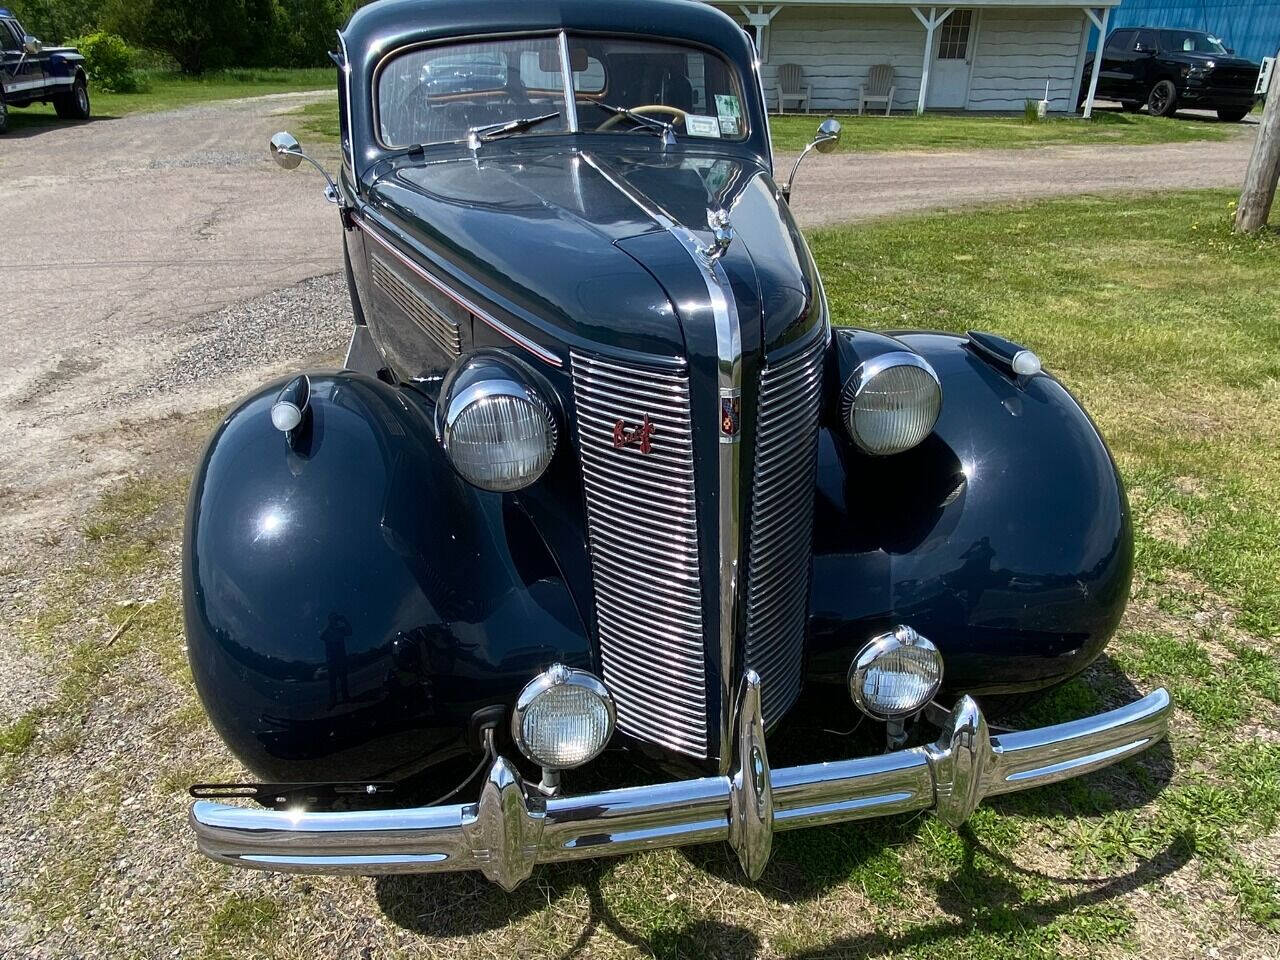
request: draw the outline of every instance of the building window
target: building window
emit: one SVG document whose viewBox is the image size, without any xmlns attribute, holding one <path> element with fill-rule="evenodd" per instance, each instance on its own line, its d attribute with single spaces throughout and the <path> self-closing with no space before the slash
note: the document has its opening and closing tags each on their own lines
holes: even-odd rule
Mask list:
<svg viewBox="0 0 1280 960">
<path fill-rule="evenodd" d="M 973 10 L 955 10 L 940 27 L 937 59 L 942 60 L 966 60 Z"/>
</svg>

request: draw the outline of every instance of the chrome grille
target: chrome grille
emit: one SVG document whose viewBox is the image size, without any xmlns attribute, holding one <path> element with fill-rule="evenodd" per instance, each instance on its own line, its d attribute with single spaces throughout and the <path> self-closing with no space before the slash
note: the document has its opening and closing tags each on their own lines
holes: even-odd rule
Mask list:
<svg viewBox="0 0 1280 960">
<path fill-rule="evenodd" d="M 813 346 L 761 373 L 756 436 L 748 563 L 746 661 L 762 678 L 762 706 L 766 723 L 773 723 L 794 703 L 802 684 L 812 545 L 818 423 L 824 340 L 820 337 Z"/>
<path fill-rule="evenodd" d="M 574 353 L 571 358 L 604 680 L 615 698 L 619 728 L 634 736 L 694 757 L 706 757 L 708 750 L 706 682 L 699 555 L 695 503 L 692 430 L 687 377 Z M 641 425 L 646 415 L 653 428 L 650 453 L 642 453 L 638 444 L 614 447 L 614 426 L 621 420 L 629 433 Z"/>
<path fill-rule="evenodd" d="M 452 303 L 445 309 L 432 303 L 425 295 L 404 279 L 381 257 L 375 255 L 370 257 L 372 281 L 376 288 L 423 333 L 437 346 L 451 356 L 458 357 L 461 351 L 461 332 L 459 322 L 447 316 L 446 309 L 459 310 Z"/>
</svg>

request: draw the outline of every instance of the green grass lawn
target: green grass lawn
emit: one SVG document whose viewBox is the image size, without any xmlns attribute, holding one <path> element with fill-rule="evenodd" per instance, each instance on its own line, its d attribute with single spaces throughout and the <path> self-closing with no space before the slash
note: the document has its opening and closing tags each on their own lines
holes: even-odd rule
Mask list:
<svg viewBox="0 0 1280 960">
<path fill-rule="evenodd" d="M 93 112 L 97 118 L 116 117 L 134 113 L 172 109 L 203 102 L 257 96 L 267 94 L 335 88 L 336 76 L 334 68 L 286 69 L 255 69 L 215 70 L 197 78 L 170 71 L 149 71 L 142 73 L 145 91 L 131 94 L 110 93 L 90 87 Z M 37 104 L 29 107 L 13 109 L 10 113 L 11 129 L 19 130 L 25 127 L 59 122 L 52 106 Z"/>
<path fill-rule="evenodd" d="M 1230 194 L 1192 191 L 1151 198 L 1073 198 L 825 230 L 811 237 L 837 320 L 875 328 L 985 329 L 1023 341 L 1084 401 L 1112 446 L 1128 485 L 1137 527 L 1137 572 L 1131 609 L 1106 658 L 1022 718 L 1027 724 L 1063 721 L 1163 683 L 1178 700 L 1171 744 L 1088 778 L 992 801 L 959 833 L 926 816 L 907 816 L 777 835 L 773 860 L 758 885 L 746 884 L 724 845 L 543 868 L 512 896 L 472 875 L 420 879 L 268 878 L 218 868 L 195 858 L 181 822 L 187 783 L 240 775 L 195 702 L 185 663 L 176 570 L 186 464 L 217 413 L 196 424 L 168 473 L 123 483 L 88 521 L 86 555 L 27 622 L 30 646 L 47 651 L 54 684 L 48 707 L 0 730 L 1 780 L 31 781 L 43 804 L 12 894 L 39 930 L 72 931 L 79 952 L 117 955 L 120 925 L 158 930 L 185 956 L 347 956 L 371 944 L 377 956 L 806 957 L 1014 958 L 1280 955 L 1280 550 L 1280 234 L 1240 238 L 1229 232 Z M 144 719 L 147 745 L 124 760 L 109 708 Z M 866 724 L 842 749 L 876 751 L 881 744 Z M 148 597 L 147 607 L 119 606 L 119 597 Z M 771 760 L 786 763 L 786 742 L 780 737 Z M 101 642 L 128 626 L 109 650 Z M 568 774 L 571 791 L 586 778 Z"/>
<path fill-rule="evenodd" d="M 922 115 L 862 116 L 837 116 L 844 128 L 839 150 L 859 152 L 902 150 L 951 150 L 1029 147 L 1045 145 L 1113 143 L 1140 144 L 1227 139 L 1239 133 L 1239 125 L 1194 118 L 1164 118 L 1102 110 L 1087 120 L 1080 117 L 1052 117 L 1036 122 L 1028 122 L 1021 116 L 994 116 L 930 113 Z M 799 151 L 810 142 L 823 116 L 788 114 L 769 118 L 776 151 Z"/>
</svg>

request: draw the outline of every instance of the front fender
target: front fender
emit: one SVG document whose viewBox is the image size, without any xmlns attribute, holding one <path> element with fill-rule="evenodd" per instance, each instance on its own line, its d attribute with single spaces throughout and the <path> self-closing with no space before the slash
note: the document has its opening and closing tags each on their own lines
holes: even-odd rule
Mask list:
<svg viewBox="0 0 1280 960">
<path fill-rule="evenodd" d="M 565 584 L 532 523 L 512 498 L 480 491 L 462 481 L 448 465 L 432 430 L 430 400 L 354 372 L 312 375 L 308 417 L 292 445 L 271 423 L 269 410 L 282 384 L 267 387 L 240 403 L 217 428 L 196 470 L 188 507 L 183 564 L 188 651 L 197 689 L 213 724 L 236 755 L 258 775 L 273 781 L 397 779 L 465 750 L 471 718 L 481 707 L 510 704 L 524 683 L 552 661 L 591 668 L 591 645 Z"/>
<path fill-rule="evenodd" d="M 943 383 L 943 411 L 933 435 L 912 452 L 877 459 L 856 453 L 838 426 L 825 430 L 821 436 L 809 677 L 816 681 L 844 682 L 850 662 L 867 639 L 898 622 L 912 625 L 938 645 L 944 655 L 947 690 L 975 693 L 1014 692 L 1045 688 L 1080 671 L 1099 654 L 1120 620 L 1129 594 L 1133 553 L 1130 511 L 1113 459 L 1092 422 L 1068 392 L 1052 376 L 1038 375 L 1022 385 L 966 348 L 964 337 L 938 334 L 909 334 L 898 337 L 930 360 Z"/>
</svg>

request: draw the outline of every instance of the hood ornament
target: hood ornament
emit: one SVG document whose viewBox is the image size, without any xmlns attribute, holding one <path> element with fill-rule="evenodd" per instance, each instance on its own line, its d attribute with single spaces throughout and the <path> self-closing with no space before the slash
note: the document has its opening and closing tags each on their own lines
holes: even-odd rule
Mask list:
<svg viewBox="0 0 1280 960">
<path fill-rule="evenodd" d="M 707 208 L 707 224 L 713 235 L 713 243 L 699 247 L 699 253 L 708 264 L 712 264 L 722 258 L 727 251 L 735 236 L 728 211 L 722 208 Z"/>
</svg>

